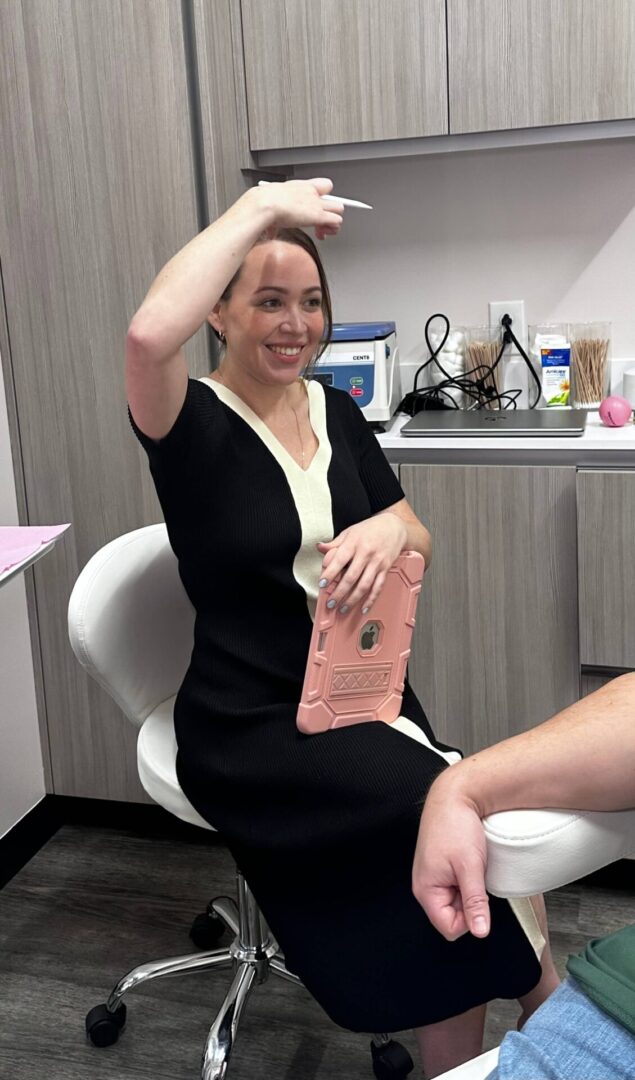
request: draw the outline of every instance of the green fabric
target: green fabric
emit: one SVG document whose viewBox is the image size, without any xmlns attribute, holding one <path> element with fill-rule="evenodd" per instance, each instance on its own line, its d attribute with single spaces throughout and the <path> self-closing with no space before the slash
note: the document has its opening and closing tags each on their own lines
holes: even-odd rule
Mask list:
<svg viewBox="0 0 635 1080">
<path fill-rule="evenodd" d="M 570 956 L 567 962 L 567 970 L 577 981 L 588 997 L 599 1007 L 635 1035 L 635 924 L 605 937 L 590 941 L 581 954 Z"/>
</svg>

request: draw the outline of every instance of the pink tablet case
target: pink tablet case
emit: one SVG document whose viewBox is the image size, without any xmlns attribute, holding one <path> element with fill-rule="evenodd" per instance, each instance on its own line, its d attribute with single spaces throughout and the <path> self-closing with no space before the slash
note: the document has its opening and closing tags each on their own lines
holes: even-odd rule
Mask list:
<svg viewBox="0 0 635 1080">
<path fill-rule="evenodd" d="M 336 585 L 325 586 L 319 594 L 301 700 L 297 715 L 297 725 L 301 732 L 310 734 L 341 726 L 374 720 L 393 722 L 400 713 L 406 671 L 424 567 L 423 557 L 416 551 L 404 551 L 388 572 L 382 591 L 369 612 L 363 616 L 360 603 L 345 614 L 325 606 Z"/>
</svg>

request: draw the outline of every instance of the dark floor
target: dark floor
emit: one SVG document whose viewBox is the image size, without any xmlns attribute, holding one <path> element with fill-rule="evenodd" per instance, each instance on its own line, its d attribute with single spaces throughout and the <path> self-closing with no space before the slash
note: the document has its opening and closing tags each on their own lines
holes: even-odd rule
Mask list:
<svg viewBox="0 0 635 1080">
<path fill-rule="evenodd" d="M 90 1046 L 84 1035 L 84 1015 L 91 1006 L 103 1001 L 118 978 L 138 962 L 193 951 L 187 935 L 191 921 L 213 895 L 233 892 L 233 864 L 223 846 L 207 839 L 150 837 L 113 829 L 67 825 L 0 892 L 0 1079 L 13 1080 L 197 1080 L 208 1027 L 227 990 L 230 972 L 194 975 L 151 983 L 128 997 L 128 1025 L 117 1045 L 101 1051 Z M 303 989 L 272 978 L 252 993 L 232 1059 L 229 1080 L 372 1080 L 367 1038 L 337 1029 Z M 621 870 L 559 890 L 548 897 L 553 949 L 561 971 L 567 954 L 580 948 L 589 937 L 615 930 L 633 920 L 635 909 L 635 864 L 621 863 Z M 498 1001 L 490 1006 L 486 1047 L 495 1045 L 516 1020 L 517 1005 Z M 413 1036 L 408 1032 L 401 1039 L 415 1055 Z"/>
</svg>

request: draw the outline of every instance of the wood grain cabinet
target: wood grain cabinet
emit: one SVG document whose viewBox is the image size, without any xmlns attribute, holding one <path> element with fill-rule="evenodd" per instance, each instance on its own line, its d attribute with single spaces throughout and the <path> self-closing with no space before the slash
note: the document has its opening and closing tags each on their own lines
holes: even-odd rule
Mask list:
<svg viewBox="0 0 635 1080">
<path fill-rule="evenodd" d="M 635 118 L 635 81 L 632 76 L 635 53 L 635 4 L 628 0 L 389 0 L 240 0 L 251 150 L 273 150 L 608 121 Z"/>
<path fill-rule="evenodd" d="M 26 1 L 0 5 L 0 50 L 7 77 L 0 77 L 0 125 L 8 151 L 0 156 L 0 252 L 7 328 L 2 353 L 24 524 L 72 523 L 60 544 L 27 575 L 47 789 L 58 794 L 139 801 L 146 798 L 137 777 L 135 731 L 111 700 L 79 666 L 67 640 L 67 605 L 75 579 L 92 554 L 113 537 L 162 517 L 145 457 L 134 439 L 127 417 L 123 371 L 127 324 L 162 264 L 198 231 L 198 221 L 181 2 L 84 4 L 83 0 L 52 0 L 35 4 Z M 206 374 L 211 365 L 204 337 L 186 346 L 193 374 Z"/>
<path fill-rule="evenodd" d="M 632 68 L 635 57 L 635 4 L 630 0 L 455 0 L 447 0 L 448 28 L 450 129 L 453 134 L 631 118 L 635 115 L 635 81 Z"/>
<path fill-rule="evenodd" d="M 124 381 L 124 348 L 127 325 L 162 265 L 245 189 L 240 167 L 252 164 L 247 147 L 239 0 L 150 0 L 108 0 L 92 4 L 79 0 L 14 0 L 0 4 L 0 129 L 4 140 L 0 163 L 0 344 L 22 524 L 72 523 L 71 527 L 51 554 L 26 575 L 46 788 L 55 794 L 123 800 L 146 800 L 136 768 L 136 733 L 112 701 L 81 668 L 67 643 L 67 605 L 76 577 L 94 552 L 115 536 L 162 519 L 146 456 L 134 438 L 127 417 Z M 204 327 L 184 348 L 192 376 L 208 374 L 214 349 Z"/>
<path fill-rule="evenodd" d="M 588 470 L 579 470 L 577 477 L 580 649 L 581 664 L 594 667 L 635 668 L 635 471 Z"/>
<path fill-rule="evenodd" d="M 425 577 L 410 664 L 410 678 L 439 737 L 469 752 L 539 723 L 580 697 L 577 622 L 576 508 L 576 473 L 573 467 L 401 465 L 400 477 L 406 496 L 419 517 L 431 530 L 434 548 L 433 561 Z"/>
<path fill-rule="evenodd" d="M 445 0 L 292 0 L 242 0 L 243 36 L 251 150 L 257 150 L 396 139 L 447 133 L 447 69 Z"/>
</svg>

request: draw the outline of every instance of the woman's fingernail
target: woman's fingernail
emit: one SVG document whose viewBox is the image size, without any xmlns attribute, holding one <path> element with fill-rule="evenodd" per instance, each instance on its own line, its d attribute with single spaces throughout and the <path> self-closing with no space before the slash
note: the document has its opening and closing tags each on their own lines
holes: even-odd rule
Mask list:
<svg viewBox="0 0 635 1080">
<path fill-rule="evenodd" d="M 362 609 L 362 614 L 367 614 L 369 610 L 369 607 L 367 606 L 363 608 Z"/>
<path fill-rule="evenodd" d="M 342 614 L 346 614 L 349 610 L 349 605 L 345 604 L 344 604 L 339 609 Z"/>
<path fill-rule="evenodd" d="M 328 609 L 332 609 L 336 607 L 337 601 L 334 599 L 332 599 L 327 602 L 326 606 Z"/>
<path fill-rule="evenodd" d="M 328 583 L 327 579 L 326 578 L 322 578 L 319 582 L 319 586 L 320 588 L 324 588 Z"/>
</svg>

